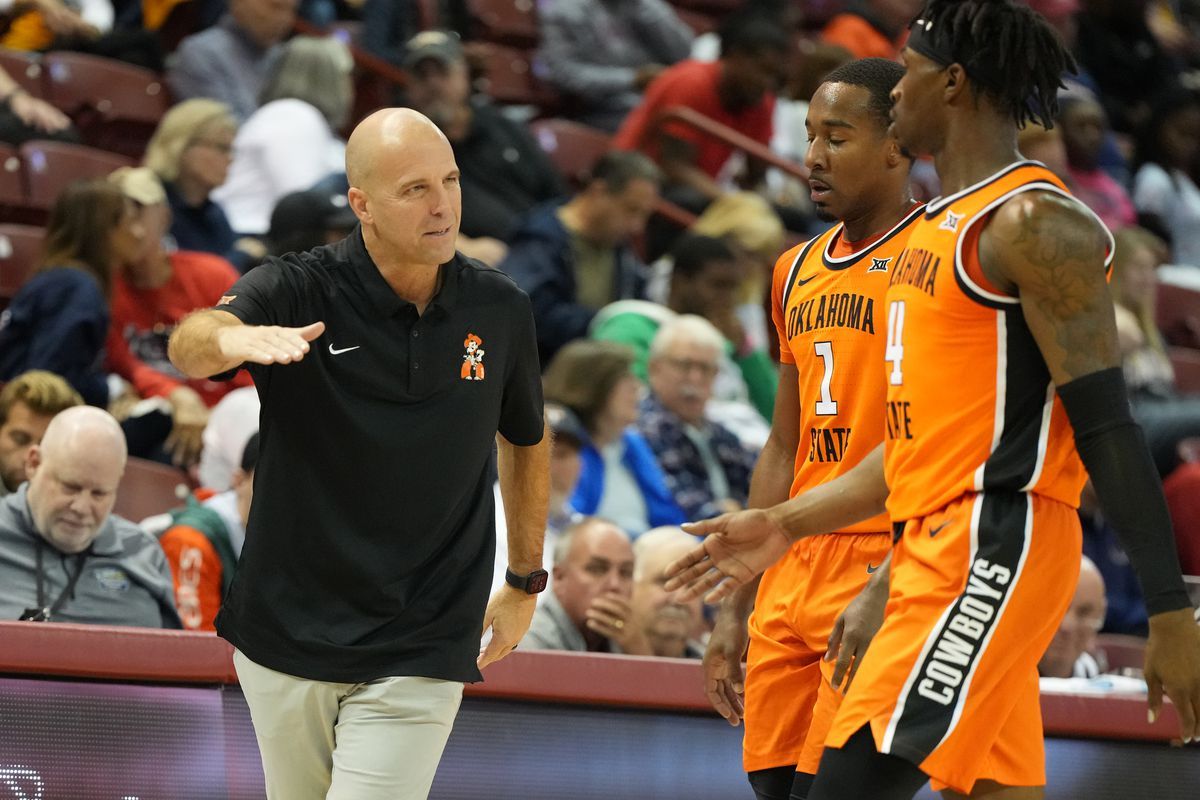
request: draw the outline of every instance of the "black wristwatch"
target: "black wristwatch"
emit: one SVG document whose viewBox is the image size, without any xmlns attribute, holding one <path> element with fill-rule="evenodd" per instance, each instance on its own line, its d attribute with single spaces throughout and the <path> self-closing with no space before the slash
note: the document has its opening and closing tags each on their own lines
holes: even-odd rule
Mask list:
<svg viewBox="0 0 1200 800">
<path fill-rule="evenodd" d="M 536 594 L 545 590 L 548 580 L 548 572 L 543 569 L 537 569 L 527 575 L 519 575 L 506 567 L 505 581 L 511 586 L 528 594 Z"/>
</svg>

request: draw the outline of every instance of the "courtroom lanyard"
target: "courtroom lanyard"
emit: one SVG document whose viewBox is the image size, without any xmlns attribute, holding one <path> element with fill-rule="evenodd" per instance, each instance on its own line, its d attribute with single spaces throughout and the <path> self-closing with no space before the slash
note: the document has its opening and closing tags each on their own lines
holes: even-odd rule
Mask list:
<svg viewBox="0 0 1200 800">
<path fill-rule="evenodd" d="M 68 599 L 73 599 L 74 591 L 85 565 L 86 560 L 91 551 L 91 547 L 84 551 L 75 555 L 76 570 L 69 577 L 67 584 L 54 602 L 47 608 L 46 603 L 46 588 L 44 584 L 45 580 L 43 572 L 43 545 L 41 541 L 36 541 L 36 576 L 37 608 L 44 611 L 46 622 L 63 608 Z"/>
</svg>

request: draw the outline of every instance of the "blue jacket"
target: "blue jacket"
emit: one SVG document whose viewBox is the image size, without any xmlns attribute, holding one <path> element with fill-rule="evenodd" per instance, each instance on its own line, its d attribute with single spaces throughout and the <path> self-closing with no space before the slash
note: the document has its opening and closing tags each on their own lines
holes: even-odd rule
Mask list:
<svg viewBox="0 0 1200 800">
<path fill-rule="evenodd" d="M 30 369 L 48 370 L 63 377 L 80 393 L 87 404 L 107 407 L 108 393 L 106 378 L 102 367 L 110 318 L 108 304 L 96 279 L 81 269 L 58 267 L 37 273 L 23 285 L 7 310 L 0 317 L 0 380 L 7 381 Z"/>
<path fill-rule="evenodd" d="M 644 438 L 636 430 L 628 429 L 621 435 L 625 449 L 622 461 L 633 475 L 641 491 L 647 507 L 647 514 L 650 528 L 667 525 L 679 525 L 686 521 L 685 515 L 667 488 L 664 476 L 650 447 Z M 581 451 L 581 457 L 583 464 L 580 477 L 570 503 L 573 508 L 585 515 L 593 515 L 598 508 L 604 491 L 604 460 L 598 449 L 590 441 L 585 443 Z M 635 537 L 645 531 L 629 531 Z"/>
<path fill-rule="evenodd" d="M 578 304 L 575 276 L 575 263 L 570 234 L 558 218 L 557 211 L 561 203 L 555 202 L 534 207 L 518 227 L 509 244 L 508 255 L 497 267 L 511 276 L 530 297 L 535 318 L 538 347 L 542 364 L 546 365 L 555 352 L 569 341 L 586 336 L 589 323 L 597 310 Z M 627 245 L 615 247 L 616 267 L 611 301 L 641 297 L 644 291 L 646 267 Z"/>
</svg>

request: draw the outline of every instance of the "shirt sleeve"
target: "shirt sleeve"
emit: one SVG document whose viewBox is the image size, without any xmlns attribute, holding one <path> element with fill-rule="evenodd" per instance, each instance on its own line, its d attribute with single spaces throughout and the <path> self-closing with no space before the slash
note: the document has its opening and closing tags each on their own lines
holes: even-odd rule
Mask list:
<svg viewBox="0 0 1200 800">
<path fill-rule="evenodd" d="M 269 259 L 244 275 L 219 299 L 214 307 L 232 314 L 247 325 L 277 325 L 289 327 L 307 325 L 317 319 L 299 320 L 305 281 L 303 273 L 296 265 L 277 259 Z"/>
<path fill-rule="evenodd" d="M 786 327 L 785 311 L 782 307 L 784 291 L 792 263 L 798 256 L 795 250 L 790 250 L 782 255 L 777 261 L 773 274 L 771 297 L 771 312 L 772 320 L 776 330 L 779 343 L 779 360 L 785 364 L 796 364 L 795 358 L 790 349 Z"/>
<path fill-rule="evenodd" d="M 516 290 L 518 300 L 513 303 L 514 333 L 511 346 L 513 350 L 504 386 L 498 431 L 512 444 L 520 446 L 531 446 L 540 442 L 544 432 L 544 412 L 540 366 L 531 305 L 527 294 Z"/>
</svg>

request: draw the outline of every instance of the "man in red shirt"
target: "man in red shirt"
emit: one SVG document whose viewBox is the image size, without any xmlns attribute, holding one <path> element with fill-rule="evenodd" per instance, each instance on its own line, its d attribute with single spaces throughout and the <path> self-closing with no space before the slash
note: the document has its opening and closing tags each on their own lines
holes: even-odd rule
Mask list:
<svg viewBox="0 0 1200 800">
<path fill-rule="evenodd" d="M 110 370 L 129 382 L 139 398 L 163 397 L 169 404 L 174 427 L 165 447 L 176 463 L 185 467 L 197 462 L 202 445 L 201 436 L 208 419 L 209 408 L 235 387 L 252 385 L 245 371 L 229 382 L 188 379 L 172 366 L 167 357 L 167 340 L 177 324 L 188 312 L 215 305 L 239 277 L 234 267 L 221 257 L 206 253 L 166 250 L 162 244 L 170 225 L 170 213 L 163 188 L 152 172 L 145 168 L 121 168 L 110 177 L 138 207 L 145 234 L 143 251 L 115 275 L 111 303 L 111 322 L 106 346 Z"/>
<path fill-rule="evenodd" d="M 776 90 L 783 85 L 792 48 L 787 31 L 768 15 L 752 14 L 733 18 L 721 29 L 721 58 L 712 64 L 688 59 L 665 70 L 646 90 L 642 104 L 631 112 L 614 138 L 616 148 L 642 151 L 655 160 L 663 170 L 669 187 L 686 191 L 668 191 L 672 199 L 686 206 L 702 208 L 725 192 L 718 181 L 734 149 L 726 143 L 681 124 L 672 122 L 658 128 L 658 115 L 675 105 L 690 108 L 767 146 L 771 137 Z M 752 187 L 760 183 L 767 166 L 750 158 L 741 175 L 732 176 L 741 186 Z"/>
</svg>

